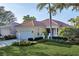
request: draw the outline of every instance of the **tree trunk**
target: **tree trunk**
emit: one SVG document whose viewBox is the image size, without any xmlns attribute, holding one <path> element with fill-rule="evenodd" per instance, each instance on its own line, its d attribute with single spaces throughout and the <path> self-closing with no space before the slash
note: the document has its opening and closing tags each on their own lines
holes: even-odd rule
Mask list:
<svg viewBox="0 0 79 59">
<path fill-rule="evenodd" d="M 51 10 L 51 6 L 49 2 L 49 22 L 50 28 L 51 38 L 52 40 L 52 19 Z"/>
</svg>

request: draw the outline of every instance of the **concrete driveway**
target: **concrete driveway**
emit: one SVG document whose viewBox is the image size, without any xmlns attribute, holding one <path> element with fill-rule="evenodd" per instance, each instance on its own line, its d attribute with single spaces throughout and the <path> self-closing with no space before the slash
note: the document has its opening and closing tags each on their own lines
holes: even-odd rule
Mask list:
<svg viewBox="0 0 79 59">
<path fill-rule="evenodd" d="M 12 43 L 20 41 L 16 39 L 12 39 L 10 40 L 0 41 L 0 47 L 10 46 Z"/>
</svg>

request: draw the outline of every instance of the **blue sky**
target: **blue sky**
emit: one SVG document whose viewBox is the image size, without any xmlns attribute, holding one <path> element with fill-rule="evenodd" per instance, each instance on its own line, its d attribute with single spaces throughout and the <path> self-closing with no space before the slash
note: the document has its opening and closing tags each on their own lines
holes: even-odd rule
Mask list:
<svg viewBox="0 0 79 59">
<path fill-rule="evenodd" d="M 35 3 L 4 3 L 2 4 L 1 2 L 0 6 L 4 6 L 6 10 L 9 10 L 13 12 L 17 18 L 17 22 L 20 22 L 18 23 L 22 22 L 22 20 L 23 16 L 28 15 L 28 14 L 32 16 L 35 16 L 37 19 L 39 21 L 49 18 L 49 17 L 48 13 L 46 9 L 44 9 L 41 11 L 37 10 L 36 6 L 38 5 Z M 71 9 L 67 10 L 64 9 L 61 14 L 60 12 L 59 14 L 59 11 L 56 16 L 52 16 L 52 19 L 54 19 L 67 23 L 67 21 L 71 18 L 75 18 L 73 17 L 79 16 L 79 12 L 73 11 Z"/>
</svg>

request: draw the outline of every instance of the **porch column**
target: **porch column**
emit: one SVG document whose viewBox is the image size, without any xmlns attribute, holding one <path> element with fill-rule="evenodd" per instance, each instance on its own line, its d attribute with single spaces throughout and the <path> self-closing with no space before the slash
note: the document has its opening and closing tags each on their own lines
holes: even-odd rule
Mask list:
<svg viewBox="0 0 79 59">
<path fill-rule="evenodd" d="M 58 28 L 56 28 L 56 36 L 58 36 Z"/>
<path fill-rule="evenodd" d="M 57 36 L 58 35 L 57 31 L 58 33 L 58 29 L 56 27 L 54 30 L 54 36 Z"/>
</svg>

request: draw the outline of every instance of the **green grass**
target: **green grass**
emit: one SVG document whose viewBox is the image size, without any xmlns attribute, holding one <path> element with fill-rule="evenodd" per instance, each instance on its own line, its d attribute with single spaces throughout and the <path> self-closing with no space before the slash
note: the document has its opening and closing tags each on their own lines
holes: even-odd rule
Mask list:
<svg viewBox="0 0 79 59">
<path fill-rule="evenodd" d="M 0 38 L 0 41 L 5 41 L 5 39 L 4 38 Z"/>
<path fill-rule="evenodd" d="M 74 55 L 75 56 L 79 56 L 79 45 L 75 45 L 63 44 L 49 41 L 45 41 L 47 42 L 38 43 L 34 45 L 28 46 L 11 46 L 0 48 L 0 55 L 9 56 L 70 56 Z"/>
</svg>

